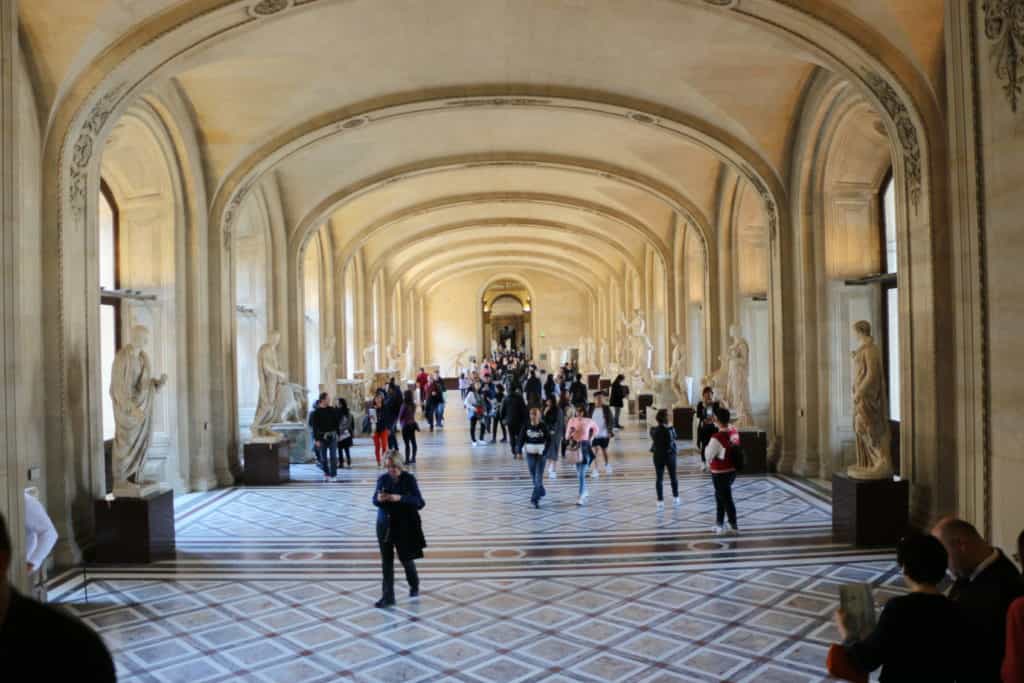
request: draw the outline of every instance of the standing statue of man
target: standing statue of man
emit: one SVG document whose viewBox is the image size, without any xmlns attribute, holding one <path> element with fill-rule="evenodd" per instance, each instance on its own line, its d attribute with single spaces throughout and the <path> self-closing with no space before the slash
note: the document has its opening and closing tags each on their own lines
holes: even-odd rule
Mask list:
<svg viewBox="0 0 1024 683">
<path fill-rule="evenodd" d="M 688 397 L 686 387 L 686 349 L 681 335 L 673 335 L 672 341 L 674 345 L 672 351 L 670 369 L 672 388 L 675 398 L 675 406 L 684 406 L 689 405 Z"/>
<path fill-rule="evenodd" d="M 859 343 L 858 349 L 852 352 L 852 366 L 854 422 L 854 429 L 856 440 L 856 464 L 849 467 L 846 473 L 853 479 L 885 479 L 891 477 L 893 472 L 890 454 L 889 426 L 882 355 L 871 335 L 871 323 L 862 320 L 855 323 L 853 328 Z"/>
<path fill-rule="evenodd" d="M 641 309 L 636 308 L 632 319 L 627 321 L 626 316 L 622 314 L 622 320 L 626 328 L 630 350 L 629 369 L 635 374 L 643 374 L 643 370 L 649 370 L 651 365 L 651 355 L 654 347 L 646 332 L 646 323 Z"/>
<path fill-rule="evenodd" d="M 332 336 L 325 339 L 321 351 L 321 382 L 322 386 L 321 390 L 332 394 L 335 389 L 335 371 L 338 365 L 335 359 L 336 343 L 336 338 Z"/>
<path fill-rule="evenodd" d="M 415 369 L 414 346 L 412 338 L 408 338 L 406 344 L 403 356 L 404 364 L 404 369 L 403 378 L 407 380 L 413 380 L 416 375 Z"/>
<path fill-rule="evenodd" d="M 729 406 L 735 414 L 733 424 L 738 427 L 751 425 L 751 415 L 749 379 L 749 364 L 750 352 L 748 342 L 740 336 L 739 328 L 735 324 L 730 326 L 729 333 L 731 340 L 727 353 L 728 362 L 727 379 Z"/>
<path fill-rule="evenodd" d="M 141 494 L 140 487 L 147 483 L 142 480 L 144 465 L 152 435 L 154 402 L 157 392 L 166 383 L 167 375 L 163 373 L 158 380 L 152 378 L 149 358 L 144 349 L 149 343 L 149 331 L 145 326 L 137 325 L 131 328 L 130 342 L 117 351 L 113 362 L 109 394 L 112 401 L 116 430 L 113 447 L 112 461 L 114 473 L 114 489 L 122 495 L 130 495 L 133 489 Z"/>
<path fill-rule="evenodd" d="M 273 424 L 279 422 L 280 418 L 278 400 L 280 387 L 289 381 L 287 375 L 279 369 L 278 348 L 280 341 L 280 333 L 272 330 L 267 341 L 258 350 L 257 361 L 259 388 L 257 408 L 250 428 L 253 436 L 272 437 L 277 435 L 269 428 Z"/>
</svg>

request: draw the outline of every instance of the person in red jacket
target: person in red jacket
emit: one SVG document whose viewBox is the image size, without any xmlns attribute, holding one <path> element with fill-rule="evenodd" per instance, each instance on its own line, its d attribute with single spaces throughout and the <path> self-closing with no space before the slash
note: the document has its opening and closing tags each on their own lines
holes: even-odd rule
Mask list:
<svg viewBox="0 0 1024 683">
<path fill-rule="evenodd" d="M 1005 652 L 1001 669 L 1002 683 L 1024 683 L 1024 597 L 1019 597 L 1012 603 L 1007 613 L 1006 637 Z"/>
<path fill-rule="evenodd" d="M 733 450 L 739 443 L 739 433 L 730 428 L 731 415 L 728 409 L 721 408 L 715 412 L 714 421 L 719 430 L 712 435 L 705 450 L 705 458 L 712 475 L 716 502 L 716 523 L 712 530 L 717 534 L 738 535 L 737 514 L 732 495 L 732 485 L 737 475 L 732 456 Z M 724 520 L 727 515 L 730 526 L 724 526 Z"/>
</svg>

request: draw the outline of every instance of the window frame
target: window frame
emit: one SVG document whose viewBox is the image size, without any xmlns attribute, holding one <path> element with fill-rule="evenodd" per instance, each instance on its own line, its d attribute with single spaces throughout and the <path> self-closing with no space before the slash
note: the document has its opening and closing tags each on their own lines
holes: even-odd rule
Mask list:
<svg viewBox="0 0 1024 683">
<path fill-rule="evenodd" d="M 885 195 L 891 184 L 895 190 L 893 169 L 891 165 L 882 178 L 877 192 L 878 204 L 879 266 L 880 275 L 887 276 L 879 279 L 880 289 L 880 315 L 881 323 L 878 337 L 883 351 L 882 355 L 886 381 L 886 398 L 889 409 L 887 417 L 892 423 L 898 424 L 899 420 L 892 420 L 892 388 L 889 380 L 892 375 L 890 346 L 892 338 L 889 322 L 890 308 L 888 302 L 890 291 L 898 289 L 899 271 L 897 263 L 894 273 L 888 272 L 887 222 L 886 218 Z"/>
</svg>

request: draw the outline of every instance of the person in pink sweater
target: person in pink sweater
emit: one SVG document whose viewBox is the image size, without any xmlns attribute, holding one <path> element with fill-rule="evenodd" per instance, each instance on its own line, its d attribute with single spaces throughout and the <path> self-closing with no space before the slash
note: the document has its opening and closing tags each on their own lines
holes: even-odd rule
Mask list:
<svg viewBox="0 0 1024 683">
<path fill-rule="evenodd" d="M 568 457 L 575 457 L 575 462 L 579 483 L 579 496 L 576 505 L 584 505 L 588 496 L 586 484 L 586 474 L 593 459 L 591 442 L 599 430 L 598 426 L 592 419 L 585 417 L 586 411 L 586 406 L 581 404 L 574 407 L 577 415 L 569 419 L 566 425 L 565 438 L 569 444 L 566 453 Z M 571 455 L 578 452 L 576 456 Z"/>
</svg>

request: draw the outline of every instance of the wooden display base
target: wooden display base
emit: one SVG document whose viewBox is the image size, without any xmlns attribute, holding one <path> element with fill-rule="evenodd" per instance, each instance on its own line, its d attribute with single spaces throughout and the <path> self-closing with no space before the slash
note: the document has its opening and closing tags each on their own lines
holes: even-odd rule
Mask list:
<svg viewBox="0 0 1024 683">
<path fill-rule="evenodd" d="M 909 481 L 894 481 L 890 478 L 881 480 L 860 480 L 851 478 L 844 473 L 835 473 L 832 479 L 833 535 L 838 540 L 852 543 L 858 546 L 880 546 L 895 545 L 908 530 L 909 514 Z"/>
<path fill-rule="evenodd" d="M 599 380 L 599 388 L 601 391 L 610 392 L 610 388 L 611 386 L 612 380 L 604 378 Z"/>
<path fill-rule="evenodd" d="M 290 481 L 290 463 L 288 442 L 284 440 L 274 442 L 252 442 L 244 444 L 244 465 L 243 482 L 248 485 L 274 485 Z"/>
<path fill-rule="evenodd" d="M 693 440 L 694 436 L 693 429 L 693 420 L 695 412 L 693 408 L 687 407 L 677 407 L 672 410 L 672 414 L 673 426 L 676 432 L 677 439 L 686 440 Z"/>
<path fill-rule="evenodd" d="M 763 474 L 769 472 L 767 456 L 767 435 L 765 431 L 754 428 L 739 429 L 741 445 L 745 454 L 744 468 L 741 474 Z"/>
<path fill-rule="evenodd" d="M 647 408 L 653 405 L 654 399 L 653 394 L 639 394 L 637 398 L 639 417 L 640 420 L 647 420 Z"/>
<path fill-rule="evenodd" d="M 587 386 L 588 390 L 598 390 L 600 385 L 600 374 L 587 374 Z"/>
<path fill-rule="evenodd" d="M 95 560 L 99 563 L 149 563 L 164 559 L 173 559 L 176 553 L 173 493 L 170 489 L 141 498 L 127 497 L 116 498 L 112 501 L 102 500 L 95 501 L 94 508 L 96 537 Z"/>
</svg>

